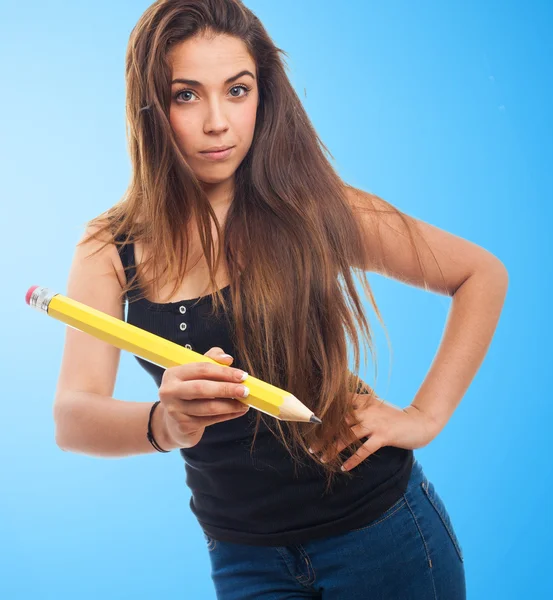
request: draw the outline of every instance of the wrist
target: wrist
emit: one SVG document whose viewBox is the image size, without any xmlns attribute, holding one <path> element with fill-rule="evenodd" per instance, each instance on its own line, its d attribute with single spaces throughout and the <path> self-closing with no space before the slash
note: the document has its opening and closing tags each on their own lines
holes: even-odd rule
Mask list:
<svg viewBox="0 0 553 600">
<path fill-rule="evenodd" d="M 180 447 L 171 439 L 166 422 L 166 410 L 164 405 L 162 402 L 157 405 L 152 415 L 151 426 L 152 435 L 159 446 L 164 450 L 170 451 Z"/>
<path fill-rule="evenodd" d="M 413 402 L 407 408 L 407 412 L 410 410 L 414 410 L 419 416 L 423 418 L 425 424 L 425 428 L 431 440 L 438 436 L 444 426 L 441 422 L 436 419 L 435 416 L 430 413 Z"/>
</svg>

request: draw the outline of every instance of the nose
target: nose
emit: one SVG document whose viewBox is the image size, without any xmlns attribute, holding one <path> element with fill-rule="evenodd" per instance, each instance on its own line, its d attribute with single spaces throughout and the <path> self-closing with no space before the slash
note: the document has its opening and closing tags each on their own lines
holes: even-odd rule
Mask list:
<svg viewBox="0 0 553 600">
<path fill-rule="evenodd" d="M 209 106 L 206 118 L 204 124 L 204 133 L 208 134 L 211 133 L 218 133 L 228 131 L 228 120 L 225 116 L 223 110 L 218 102 L 214 101 Z"/>
</svg>

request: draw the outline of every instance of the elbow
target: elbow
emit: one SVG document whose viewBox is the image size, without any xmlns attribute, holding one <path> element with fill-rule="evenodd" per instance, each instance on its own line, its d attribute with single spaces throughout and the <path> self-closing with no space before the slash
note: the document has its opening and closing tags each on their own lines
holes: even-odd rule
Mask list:
<svg viewBox="0 0 553 600">
<path fill-rule="evenodd" d="M 475 271 L 484 273 L 489 278 L 493 278 L 497 283 L 501 283 L 506 288 L 508 287 L 509 279 L 508 270 L 503 262 L 495 256 L 491 255 L 490 259 L 486 261 L 484 265 L 482 265 L 480 269 Z"/>
<path fill-rule="evenodd" d="M 59 396 L 54 400 L 53 409 L 54 433 L 55 442 L 58 448 L 65 452 L 70 450 L 67 444 L 67 437 L 64 433 L 66 429 L 67 411 L 64 407 L 64 405 Z"/>
<path fill-rule="evenodd" d="M 58 448 L 63 451 L 67 453 L 68 449 L 63 437 L 62 437 L 60 428 L 56 423 L 55 426 L 55 443 Z"/>
<path fill-rule="evenodd" d="M 59 422 L 55 421 L 54 424 L 55 431 L 54 434 L 55 443 L 58 448 L 65 452 L 69 451 L 67 445 L 63 435 L 62 429 L 60 426 Z"/>
<path fill-rule="evenodd" d="M 493 260 L 491 262 L 491 268 L 493 269 L 502 277 L 507 281 L 508 281 L 508 271 L 505 264 L 498 258 L 495 256 L 493 256 Z"/>
<path fill-rule="evenodd" d="M 495 271 L 497 280 L 503 287 L 506 294 L 509 284 L 509 276 L 508 271 L 504 263 L 497 259 L 497 263 L 495 266 Z"/>
</svg>

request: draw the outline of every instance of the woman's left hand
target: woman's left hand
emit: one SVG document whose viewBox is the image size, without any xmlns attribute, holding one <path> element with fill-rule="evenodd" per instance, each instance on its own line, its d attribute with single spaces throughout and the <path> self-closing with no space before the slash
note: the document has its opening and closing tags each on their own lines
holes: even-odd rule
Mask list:
<svg viewBox="0 0 553 600">
<path fill-rule="evenodd" d="M 328 456 L 334 456 L 357 440 L 365 437 L 369 438 L 357 451 L 343 463 L 342 470 L 349 471 L 357 466 L 368 457 L 382 447 L 387 446 L 393 446 L 406 449 L 415 449 L 425 446 L 437 436 L 437 428 L 432 419 L 413 405 L 401 409 L 373 395 L 363 394 L 358 394 L 355 404 L 363 407 L 354 409 L 354 415 L 359 424 L 355 426 L 352 418 L 348 417 L 348 423 L 351 427 L 351 436 L 347 443 L 341 440 L 335 444 L 318 458 L 325 463 Z M 309 450 L 316 454 L 319 447 L 314 443 Z"/>
</svg>

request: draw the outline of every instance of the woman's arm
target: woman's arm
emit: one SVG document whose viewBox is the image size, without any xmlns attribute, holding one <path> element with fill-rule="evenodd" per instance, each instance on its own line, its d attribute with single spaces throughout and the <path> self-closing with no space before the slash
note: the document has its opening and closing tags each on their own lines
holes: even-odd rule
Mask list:
<svg viewBox="0 0 553 600">
<path fill-rule="evenodd" d="M 506 268 L 498 258 L 478 245 L 412 217 L 407 219 L 421 235 L 416 234 L 411 238 L 404 222 L 387 202 L 359 189 L 347 187 L 347 194 L 363 228 L 366 247 L 363 268 L 420 288 L 453 297 L 442 341 L 429 371 L 409 409 L 424 412 L 434 424 L 436 435 L 444 427 L 465 393 L 478 370 L 490 345 L 504 302 L 508 286 L 508 276 Z M 417 260 L 412 243 L 417 247 L 421 264 Z"/>
<path fill-rule="evenodd" d="M 411 404 L 414 408 L 423 412 L 430 417 L 434 426 L 434 435 L 438 434 L 445 426 L 463 397 L 482 363 L 493 337 L 505 299 L 508 285 L 508 275 L 503 265 L 498 261 L 478 268 L 457 290 L 454 294 L 443 337 L 430 369 Z"/>
<path fill-rule="evenodd" d="M 108 396 L 103 396 L 95 393 L 68 390 L 56 398 L 54 413 L 56 425 L 56 443 L 62 450 L 99 457 L 114 458 L 157 452 L 146 438 L 147 423 L 152 402 L 139 402 L 118 400 Z M 152 417 L 152 432 L 157 443 L 165 450 L 172 450 L 178 447 L 168 441 L 164 423 L 161 419 L 162 413 L 158 406 Z"/>
<path fill-rule="evenodd" d="M 63 450 L 105 457 L 117 457 L 155 452 L 146 437 L 148 417 L 152 402 L 142 403 L 117 400 L 112 397 L 120 358 L 120 350 L 111 344 L 72 327 L 67 327 L 61 367 L 53 407 L 56 442 Z M 121 286 L 115 266 L 117 260 L 122 270 L 116 247 L 112 243 L 92 256 L 101 245 L 100 241 L 93 240 L 77 246 L 70 271 L 67 288 L 67 296 L 119 319 L 124 319 L 123 306 L 120 298 Z M 163 423 L 159 419 L 161 412 L 158 407 L 153 415 L 152 430 L 158 444 L 164 449 L 170 450 Z"/>
</svg>

